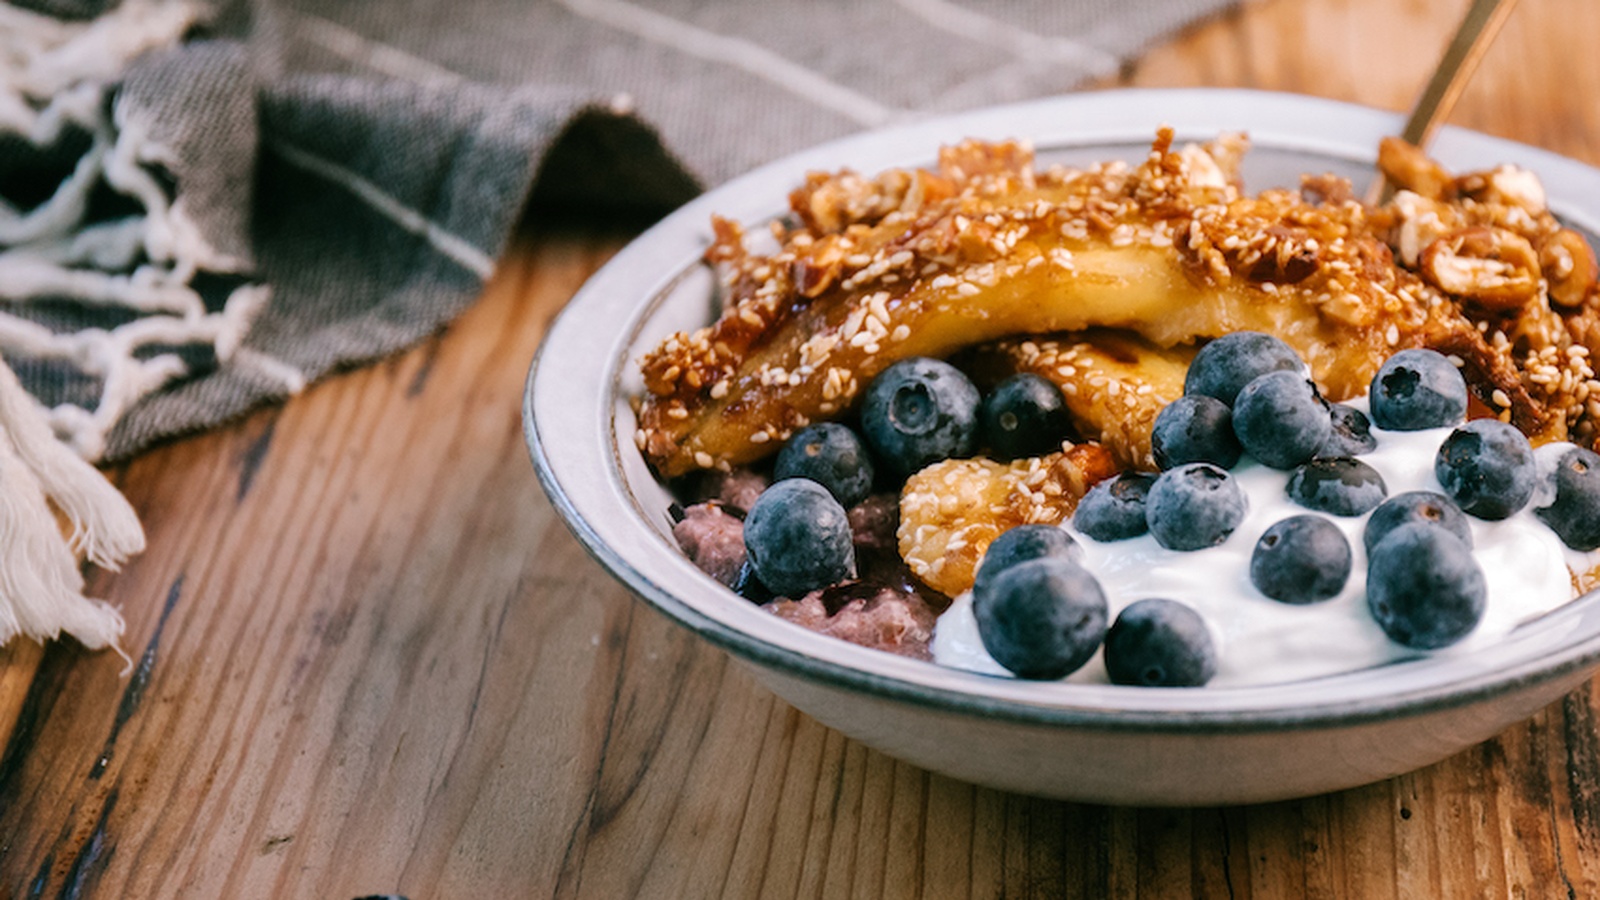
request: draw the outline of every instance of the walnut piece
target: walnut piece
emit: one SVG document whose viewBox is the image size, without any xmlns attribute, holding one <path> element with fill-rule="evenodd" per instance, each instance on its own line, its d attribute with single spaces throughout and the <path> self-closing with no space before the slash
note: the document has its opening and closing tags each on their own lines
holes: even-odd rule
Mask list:
<svg viewBox="0 0 1600 900">
<path fill-rule="evenodd" d="M 1437 201 L 1449 201 L 1456 195 L 1456 181 L 1446 169 L 1430 158 L 1419 148 L 1397 137 L 1385 137 L 1379 143 L 1378 168 L 1395 187 L 1410 191 L 1424 198 Z"/>
<path fill-rule="evenodd" d="M 1539 256 L 1526 238 L 1504 229 L 1482 226 L 1474 226 L 1455 231 L 1429 244 L 1420 256 L 1419 265 L 1423 278 L 1444 292 L 1473 300 L 1487 310 L 1508 312 L 1522 308 L 1538 298 L 1541 291 L 1541 270 Z"/>
<path fill-rule="evenodd" d="M 1594 293 L 1600 273 L 1595 254 L 1583 237 L 1570 229 L 1563 228 L 1545 240 L 1540 248 L 1539 259 L 1551 301 L 1570 309 L 1581 308 Z"/>
</svg>

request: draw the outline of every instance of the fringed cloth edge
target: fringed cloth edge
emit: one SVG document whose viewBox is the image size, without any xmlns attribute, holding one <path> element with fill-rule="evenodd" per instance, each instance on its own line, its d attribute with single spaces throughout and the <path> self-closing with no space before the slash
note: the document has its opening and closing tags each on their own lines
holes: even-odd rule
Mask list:
<svg viewBox="0 0 1600 900">
<path fill-rule="evenodd" d="M 121 614 L 107 603 L 86 597 L 77 553 L 100 566 L 113 569 L 145 547 L 145 534 L 131 505 L 100 472 L 55 438 L 44 410 L 25 392 L 11 369 L 0 360 L 0 646 L 21 634 L 42 642 L 67 633 L 91 649 L 112 648 L 128 660 L 118 641 L 125 627 Z M 57 518 L 57 511 L 66 519 L 71 531 L 64 533 Z"/>
</svg>

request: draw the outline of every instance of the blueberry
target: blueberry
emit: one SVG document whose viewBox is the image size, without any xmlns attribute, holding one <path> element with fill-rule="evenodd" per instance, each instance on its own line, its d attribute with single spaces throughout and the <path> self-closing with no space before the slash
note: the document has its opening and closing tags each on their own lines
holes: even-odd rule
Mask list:
<svg viewBox="0 0 1600 900">
<path fill-rule="evenodd" d="M 1466 384 L 1459 370 L 1443 354 L 1427 349 L 1410 349 L 1398 352 L 1383 363 L 1371 382 L 1369 394 L 1372 421 L 1382 429 L 1399 431 L 1414 431 L 1455 425 L 1465 419 L 1468 399 Z"/>
<path fill-rule="evenodd" d="M 761 494 L 745 518 L 744 534 L 747 556 L 756 577 L 775 594 L 796 598 L 855 575 L 855 560 L 851 529 L 846 511 L 825 487 L 809 479 L 795 478 L 777 482 Z"/>
<path fill-rule="evenodd" d="M 1119 614 L 1105 637 L 1104 658 L 1111 682 L 1125 685 L 1181 687 L 1205 685 L 1214 675 L 1217 667 L 1216 653 L 1210 633 L 1202 617 L 1187 605 L 1164 599 L 1143 599 L 1130 604 Z"/>
<path fill-rule="evenodd" d="M 973 587 L 974 593 L 987 589 L 988 585 L 1004 571 L 1018 564 L 1040 558 L 1053 557 L 1076 561 L 1081 557 L 1082 549 L 1069 533 L 1058 526 L 1041 524 L 1027 524 L 1012 528 L 1002 534 L 988 546 L 978 568 Z"/>
<path fill-rule="evenodd" d="M 1381 475 L 1367 463 L 1351 458 L 1314 459 L 1298 467 L 1291 473 L 1286 489 L 1290 498 L 1306 508 L 1339 516 L 1359 516 L 1377 507 L 1387 497 L 1387 487 Z"/>
<path fill-rule="evenodd" d="M 1303 372 L 1304 364 L 1294 349 L 1275 336 L 1259 332 L 1246 331 L 1225 335 L 1210 342 L 1201 348 L 1191 363 L 1185 379 L 1185 394 L 1199 394 L 1213 397 L 1231 406 L 1244 386 L 1263 374 L 1276 371 Z"/>
<path fill-rule="evenodd" d="M 995 459 L 1006 460 L 1038 456 L 1060 450 L 1063 440 L 1069 436 L 1072 426 L 1060 388 L 1041 376 L 1030 373 L 1019 373 L 1004 380 L 981 402 L 978 415 L 981 431 L 987 445 Z"/>
<path fill-rule="evenodd" d="M 1078 564 L 1059 558 L 1043 558 L 1021 563 L 1003 571 L 984 592 L 973 594 L 973 610 L 983 645 L 997 662 L 1021 678 L 1049 680 L 1062 678 L 1079 668 L 1095 653 L 1107 632 L 1108 606 L 1098 581 Z"/>
<path fill-rule="evenodd" d="M 861 413 L 861 423 L 866 440 L 881 460 L 904 477 L 943 459 L 972 456 L 976 441 L 976 420 L 979 393 L 967 377 L 954 367 L 937 360 L 919 357 L 899 361 L 878 375 L 865 392 Z"/>
<path fill-rule="evenodd" d="M 1376 449 L 1377 441 L 1371 430 L 1372 425 L 1368 416 L 1359 410 L 1345 405 L 1333 405 L 1330 409 L 1330 419 L 1331 431 L 1329 437 L 1316 456 L 1321 457 L 1351 457 L 1363 455 Z"/>
<path fill-rule="evenodd" d="M 1244 450 L 1260 462 L 1274 468 L 1287 470 L 1312 459 L 1326 442 L 1332 430 L 1329 411 L 1311 383 L 1298 372 L 1279 371 L 1269 373 L 1252 381 L 1240 391 L 1233 408 L 1233 427 Z"/>
<path fill-rule="evenodd" d="M 1213 397 L 1196 394 L 1181 397 L 1166 406 L 1158 415 L 1153 426 L 1151 440 L 1154 459 L 1158 466 L 1165 469 L 1192 462 L 1208 462 L 1228 470 L 1236 465 L 1243 451 L 1233 431 L 1231 411 L 1227 405 Z"/>
<path fill-rule="evenodd" d="M 1254 548 L 1250 566 L 1251 582 L 1266 596 L 1285 603 L 1306 604 L 1327 600 L 1338 595 L 1346 586 L 1352 568 L 1353 554 L 1348 540 L 1333 522 L 1321 516 L 1302 514 L 1280 520 L 1265 531 Z"/>
<path fill-rule="evenodd" d="M 1537 470 L 1530 441 L 1516 427 L 1493 419 L 1479 419 L 1463 425 L 1446 438 L 1436 455 L 1435 475 L 1447 494 L 1468 514 L 1487 520 L 1504 520 L 1525 506 L 1531 498 L 1537 483 Z"/>
<path fill-rule="evenodd" d="M 1444 528 L 1470 548 L 1474 545 L 1468 518 L 1455 503 L 1444 495 L 1429 491 L 1411 491 L 1391 497 L 1376 508 L 1366 524 L 1363 538 L 1365 549 L 1370 554 L 1378 542 L 1391 531 L 1402 525 L 1414 523 L 1426 524 Z"/>
<path fill-rule="evenodd" d="M 1391 640 L 1416 649 L 1435 649 L 1453 644 L 1465 637 L 1481 620 L 1486 602 L 1486 580 L 1470 549 L 1446 529 L 1417 523 L 1398 526 L 1377 543 L 1368 562 L 1367 599 L 1369 610 Z"/>
<path fill-rule="evenodd" d="M 1586 449 L 1574 447 L 1561 455 L 1554 472 L 1555 497 L 1552 505 L 1535 510 L 1535 514 L 1555 531 L 1565 544 L 1575 550 L 1590 551 L 1600 547 L 1600 455 Z"/>
<path fill-rule="evenodd" d="M 1115 478 L 1101 482 L 1091 489 L 1079 503 L 1074 513 L 1073 524 L 1081 533 L 1097 541 L 1106 542 L 1128 539 L 1147 533 L 1146 502 L 1150 487 L 1156 480 L 1155 476 L 1136 472 L 1124 472 Z"/>
<path fill-rule="evenodd" d="M 874 476 L 874 470 L 867 450 L 855 432 L 846 426 L 834 423 L 822 423 L 806 427 L 793 435 L 776 457 L 774 479 L 807 478 L 822 484 L 846 509 L 859 504 L 870 494 Z"/>
<path fill-rule="evenodd" d="M 1179 551 L 1197 550 L 1221 544 L 1240 524 L 1247 510 L 1247 496 L 1227 471 L 1205 463 L 1192 463 L 1172 469 L 1159 476 L 1150 488 L 1146 504 L 1146 515 L 1149 531 L 1163 547 Z"/>
</svg>

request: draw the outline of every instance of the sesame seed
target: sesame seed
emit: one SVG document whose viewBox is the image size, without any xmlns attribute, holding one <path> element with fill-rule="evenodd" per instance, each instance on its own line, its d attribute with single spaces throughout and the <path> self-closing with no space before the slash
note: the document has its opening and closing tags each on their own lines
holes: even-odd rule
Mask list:
<svg viewBox="0 0 1600 900">
<path fill-rule="evenodd" d="M 867 299 L 867 307 L 874 318 L 879 321 L 885 323 L 889 321 L 889 314 L 887 308 L 887 302 L 890 296 L 885 292 L 877 292 Z"/>
</svg>

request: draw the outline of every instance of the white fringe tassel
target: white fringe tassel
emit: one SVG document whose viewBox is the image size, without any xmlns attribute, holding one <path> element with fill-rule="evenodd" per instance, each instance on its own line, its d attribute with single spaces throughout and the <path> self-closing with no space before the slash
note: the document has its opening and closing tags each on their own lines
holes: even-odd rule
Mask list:
<svg viewBox="0 0 1600 900">
<path fill-rule="evenodd" d="M 209 13 L 199 0 L 125 0 L 89 23 L 65 23 L 0 2 L 0 130 L 41 146 L 52 145 L 70 122 L 94 133 L 94 144 L 50 200 L 27 212 L 0 203 L 0 295 L 18 303 L 44 297 L 129 306 L 168 321 L 131 323 L 127 331 L 92 331 L 59 336 L 0 312 L 0 345 L 11 349 L 19 336 L 58 350 L 87 370 L 95 365 L 115 403 L 92 411 L 99 430 L 75 437 L 78 448 L 98 455 L 105 431 L 126 406 L 185 371 L 177 356 L 141 362 L 131 354 L 142 333 L 156 340 L 178 323 L 203 332 L 201 340 L 227 334 L 230 348 L 240 340 L 227 329 L 248 326 L 254 293 L 228 303 L 232 315 L 210 316 L 188 283 L 197 262 L 181 256 L 192 251 L 201 262 L 226 262 L 198 237 L 180 207 L 170 208 L 154 179 L 138 165 L 156 153 L 136 127 L 122 139 L 105 116 L 109 86 L 142 52 L 177 44 L 189 27 Z M 0 646 L 20 635 L 46 641 L 66 632 L 90 648 L 116 647 L 125 622 L 108 604 L 84 597 L 78 553 L 100 567 L 114 569 L 145 546 L 145 536 L 133 508 L 101 474 L 57 437 L 51 420 L 81 412 L 75 406 L 48 412 L 26 393 L 10 368 L 0 359 Z M 138 219 L 96 226 L 83 222 L 89 196 L 101 180 L 158 205 Z M 125 275 L 142 246 L 150 262 Z M 65 535 L 57 515 L 71 523 Z"/>
<path fill-rule="evenodd" d="M 125 626 L 121 615 L 107 603 L 83 597 L 84 583 L 74 551 L 79 550 L 101 567 L 114 568 L 144 547 L 145 536 L 131 505 L 99 472 L 54 438 L 43 411 L 23 390 L 11 369 L 0 360 L 0 645 L 21 634 L 43 642 L 66 632 L 90 649 L 115 648 Z M 73 527 L 70 537 L 63 535 L 54 510 L 65 515 Z"/>
<path fill-rule="evenodd" d="M 121 615 L 106 603 L 82 596 L 83 582 L 76 558 L 62 537 L 38 479 L 17 454 L 7 432 L 0 432 L 0 646 L 21 634 L 42 641 L 56 638 L 64 631 L 91 649 L 115 647 L 125 625 Z"/>
<path fill-rule="evenodd" d="M 7 432 L 14 453 L 36 478 L 39 486 L 71 523 L 70 549 L 81 552 L 94 564 L 114 571 L 129 557 L 145 549 L 145 536 L 136 514 L 125 498 L 92 466 L 55 438 L 45 413 L 25 391 L 10 368 L 0 362 L 0 426 Z"/>
</svg>

